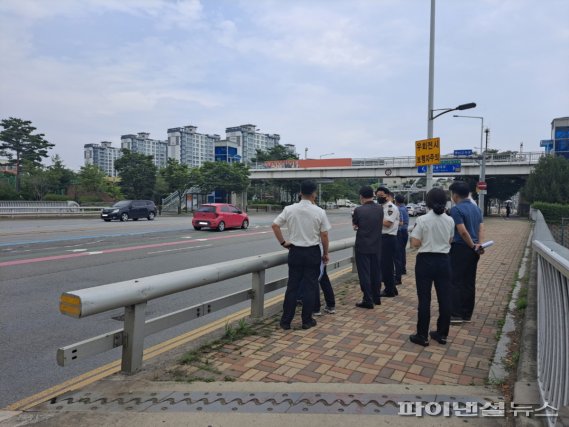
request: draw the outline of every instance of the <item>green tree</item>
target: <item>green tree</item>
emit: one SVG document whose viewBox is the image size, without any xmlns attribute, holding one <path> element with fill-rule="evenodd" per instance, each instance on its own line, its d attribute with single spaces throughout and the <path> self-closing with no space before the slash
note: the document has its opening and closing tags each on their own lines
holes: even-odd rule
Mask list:
<svg viewBox="0 0 569 427">
<path fill-rule="evenodd" d="M 49 190 L 50 192 L 63 195 L 67 193 L 67 190 L 76 178 L 77 174 L 70 169 L 66 168 L 58 154 L 52 157 L 52 164 L 47 168 L 49 185 L 50 186 Z"/>
<path fill-rule="evenodd" d="M 529 176 L 525 186 L 522 190 L 523 197 L 530 203 L 537 201 L 552 203 L 569 204 L 569 160 L 560 156 L 547 156 L 541 158 L 539 162 Z"/>
<path fill-rule="evenodd" d="M 81 167 L 77 177 L 79 185 L 82 191 L 89 192 L 101 192 L 105 190 L 105 181 L 106 175 L 98 166 L 94 165 L 86 165 Z"/>
<path fill-rule="evenodd" d="M 149 156 L 131 151 L 127 149 L 121 149 L 122 156 L 115 161 L 115 168 L 120 177 L 120 189 L 127 199 L 150 199 L 153 197 L 156 180 L 157 168 L 154 164 L 153 160 L 153 156 Z"/>
<path fill-rule="evenodd" d="M 250 183 L 248 166 L 241 163 L 211 162 L 205 162 L 200 168 L 199 186 L 203 193 L 209 193 L 216 190 L 224 190 L 228 196 L 233 192 L 238 193 L 242 193 L 248 189 Z"/>
<path fill-rule="evenodd" d="M 16 164 L 16 190 L 19 194 L 20 188 L 20 179 L 22 162 L 26 161 L 35 166 L 40 165 L 42 159 L 47 157 L 48 150 L 55 145 L 42 138 L 46 135 L 38 133 L 34 134 L 36 128 L 31 125 L 31 121 L 11 117 L 0 121 L 0 125 L 5 129 L 0 134 L 0 154 L 7 156 L 11 164 Z"/>
<path fill-rule="evenodd" d="M 191 168 L 186 164 L 182 164 L 174 159 L 168 159 L 167 166 L 160 170 L 160 174 L 166 182 L 168 187 L 167 188 L 169 192 L 177 192 L 178 196 L 178 214 L 181 214 L 182 208 L 182 203 L 185 196 L 185 191 L 193 186 L 199 184 L 199 168 Z"/>
<path fill-rule="evenodd" d="M 38 166 L 34 165 L 30 162 L 24 162 L 26 173 L 22 175 L 22 187 L 21 189 L 25 198 L 39 201 L 43 200 L 45 196 L 50 190 L 50 179 L 48 170 L 41 165 Z"/>
<path fill-rule="evenodd" d="M 293 160 L 299 158 L 297 154 L 291 152 L 288 148 L 280 144 L 273 147 L 266 151 L 257 149 L 256 152 L 256 158 L 252 159 L 253 163 L 257 162 L 261 162 L 273 160 Z"/>
</svg>

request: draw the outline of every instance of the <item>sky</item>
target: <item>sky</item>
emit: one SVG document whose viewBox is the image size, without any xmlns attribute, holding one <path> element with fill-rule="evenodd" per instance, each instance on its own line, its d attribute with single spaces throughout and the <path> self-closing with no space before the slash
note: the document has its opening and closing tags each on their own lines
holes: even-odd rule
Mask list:
<svg viewBox="0 0 569 427">
<path fill-rule="evenodd" d="M 167 128 L 190 125 L 198 126 L 198 132 L 224 136 L 227 127 L 253 123 L 264 133 L 280 133 L 282 144 L 294 144 L 302 158 L 307 147 L 308 158 L 414 156 L 414 141 L 427 138 L 430 0 L 0 0 L 0 119 L 15 117 L 28 120 L 55 146 L 49 153 L 59 155 L 67 167 L 77 170 L 83 165 L 83 144 L 111 141 L 119 147 L 121 135 L 148 131 L 153 139 L 167 139 Z M 569 0 L 436 0 L 436 14 L 434 109 L 451 108 L 474 101 L 478 107 L 460 114 L 484 117 L 484 126 L 490 128 L 489 148 L 513 150 L 540 151 L 539 140 L 550 138 L 552 118 L 569 116 Z M 441 138 L 442 153 L 480 146 L 480 119 L 454 118 L 451 112 L 434 120 L 434 136 Z"/>
</svg>

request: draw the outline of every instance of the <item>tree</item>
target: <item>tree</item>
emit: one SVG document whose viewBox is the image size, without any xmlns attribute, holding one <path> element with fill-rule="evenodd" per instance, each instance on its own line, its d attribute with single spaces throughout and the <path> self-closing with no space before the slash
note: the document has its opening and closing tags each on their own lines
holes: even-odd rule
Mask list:
<svg viewBox="0 0 569 427">
<path fill-rule="evenodd" d="M 168 186 L 168 191 L 173 192 L 177 192 L 178 196 L 178 214 L 181 214 L 182 208 L 182 204 L 186 190 L 199 183 L 199 168 L 191 168 L 186 164 L 182 164 L 174 159 L 168 159 L 166 167 L 160 170 L 160 174 L 165 180 Z"/>
<path fill-rule="evenodd" d="M 89 192 L 100 192 L 105 190 L 105 182 L 106 176 L 105 172 L 101 170 L 98 166 L 94 165 L 86 165 L 81 167 L 78 176 L 79 185 L 82 191 Z"/>
<path fill-rule="evenodd" d="M 52 165 L 47 168 L 49 187 L 50 192 L 58 194 L 66 194 L 68 188 L 76 177 L 76 173 L 70 169 L 65 167 L 60 157 L 57 154 L 52 157 Z"/>
<path fill-rule="evenodd" d="M 115 161 L 115 168 L 119 175 L 121 180 L 119 184 L 124 195 L 130 199 L 150 199 L 153 197 L 156 180 L 157 168 L 154 164 L 153 160 L 153 156 L 149 156 L 142 154 L 133 152 L 127 149 L 121 149 L 122 156 Z"/>
<path fill-rule="evenodd" d="M 26 199 L 41 201 L 50 190 L 50 182 L 48 170 L 41 165 L 36 166 L 26 161 L 24 164 L 27 171 L 22 177 L 22 191 Z"/>
<path fill-rule="evenodd" d="M 47 152 L 54 145 L 44 139 L 45 134 L 32 134 L 37 129 L 31 125 L 31 121 L 11 117 L 1 121 L 0 124 L 4 129 L 0 134 L 0 153 L 7 156 L 11 164 L 16 164 L 16 190 L 19 194 L 20 188 L 20 183 L 21 165 L 23 161 L 28 161 L 32 165 L 37 166 L 41 164 L 41 160 L 48 156 Z"/>
<path fill-rule="evenodd" d="M 256 158 L 251 160 L 253 163 L 257 162 L 261 162 L 273 160 L 290 160 L 299 159 L 298 155 L 292 152 L 286 147 L 282 145 L 278 144 L 266 151 L 257 149 L 256 152 Z"/>
<path fill-rule="evenodd" d="M 530 174 L 522 192 L 523 197 L 530 203 L 537 201 L 552 203 L 569 204 L 569 160 L 560 156 L 547 156 L 541 158 L 535 168 Z"/>
<path fill-rule="evenodd" d="M 205 162 L 200 169 L 200 173 L 199 186 L 203 193 L 208 193 L 217 190 L 224 190 L 228 196 L 233 192 L 238 193 L 242 193 L 248 188 L 250 183 L 248 166 L 237 162 L 230 163 L 222 162 Z"/>
</svg>

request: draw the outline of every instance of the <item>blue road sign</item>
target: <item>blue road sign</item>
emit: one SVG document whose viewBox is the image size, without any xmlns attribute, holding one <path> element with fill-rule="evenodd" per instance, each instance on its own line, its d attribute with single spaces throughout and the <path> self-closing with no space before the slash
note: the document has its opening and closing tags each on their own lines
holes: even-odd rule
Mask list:
<svg viewBox="0 0 569 427">
<path fill-rule="evenodd" d="M 440 162 L 442 163 L 433 166 L 433 173 L 457 173 L 461 171 L 461 159 L 445 159 Z M 427 173 L 427 166 L 418 166 L 418 173 Z"/>
<path fill-rule="evenodd" d="M 454 156 L 471 156 L 473 152 L 472 151 L 471 149 L 465 149 L 463 150 L 454 150 Z"/>
</svg>

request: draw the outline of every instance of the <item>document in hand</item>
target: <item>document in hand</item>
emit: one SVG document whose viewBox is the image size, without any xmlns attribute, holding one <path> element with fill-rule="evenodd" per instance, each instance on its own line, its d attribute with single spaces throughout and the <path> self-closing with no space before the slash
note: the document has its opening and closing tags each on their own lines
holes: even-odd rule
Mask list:
<svg viewBox="0 0 569 427">
<path fill-rule="evenodd" d="M 494 243 L 495 242 L 491 240 L 486 242 L 485 242 L 480 245 L 481 250 L 482 249 L 485 249 L 493 245 Z"/>
<path fill-rule="evenodd" d="M 323 276 L 324 272 L 325 265 L 324 262 L 321 262 L 320 269 L 320 274 L 318 278 L 319 282 Z"/>
</svg>

